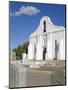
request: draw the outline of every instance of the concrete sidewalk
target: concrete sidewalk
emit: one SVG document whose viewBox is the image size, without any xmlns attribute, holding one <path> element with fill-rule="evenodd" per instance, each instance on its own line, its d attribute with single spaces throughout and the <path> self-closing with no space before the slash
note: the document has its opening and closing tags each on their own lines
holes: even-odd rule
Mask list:
<svg viewBox="0 0 68 90">
<path fill-rule="evenodd" d="M 10 88 L 19 87 L 24 87 L 37 86 L 41 86 L 56 85 L 65 85 L 65 66 L 63 62 L 59 62 L 61 63 L 59 67 L 59 63 L 58 62 L 54 63 L 54 66 L 53 63 L 50 61 L 51 62 L 41 67 L 36 69 L 37 68 L 30 68 L 30 67 L 26 65 L 24 66 L 23 64 L 19 63 L 15 62 L 17 63 L 11 63 L 10 66 L 10 86 L 9 84 Z"/>
</svg>

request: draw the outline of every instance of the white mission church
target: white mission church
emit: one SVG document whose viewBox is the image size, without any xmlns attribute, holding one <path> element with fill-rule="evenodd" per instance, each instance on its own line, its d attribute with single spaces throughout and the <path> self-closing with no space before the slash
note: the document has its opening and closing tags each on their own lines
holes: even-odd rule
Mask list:
<svg viewBox="0 0 68 90">
<path fill-rule="evenodd" d="M 57 60 L 65 60 L 65 28 L 62 26 L 57 26 L 53 24 L 50 18 L 51 17 L 45 16 L 43 16 L 40 21 L 40 23 L 36 31 L 31 34 L 29 38 L 28 54 L 28 59 L 31 60 L 54 60 L 52 59 Z"/>
</svg>

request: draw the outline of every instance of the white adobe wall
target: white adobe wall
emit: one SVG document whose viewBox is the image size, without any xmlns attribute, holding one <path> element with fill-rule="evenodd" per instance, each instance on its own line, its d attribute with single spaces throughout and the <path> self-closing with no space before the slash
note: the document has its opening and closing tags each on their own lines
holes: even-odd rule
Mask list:
<svg viewBox="0 0 68 90">
<path fill-rule="evenodd" d="M 59 49 L 57 59 L 60 60 L 65 60 L 65 31 L 62 31 L 58 32 L 52 33 L 52 59 L 54 59 L 55 55 L 55 41 L 56 39 L 59 45 Z"/>
<path fill-rule="evenodd" d="M 54 41 L 57 39 L 59 43 L 59 47 L 60 49 L 58 53 L 58 59 L 65 59 L 65 37 L 63 32 L 65 32 L 65 30 L 63 26 L 57 26 L 53 24 L 48 16 L 44 16 L 40 21 L 40 25 L 38 26 L 37 30 L 30 35 L 29 40 L 28 55 L 28 59 L 32 60 L 36 59 L 37 60 L 42 60 L 43 58 L 43 37 L 42 33 L 43 35 L 43 22 L 45 19 L 46 23 L 46 32 L 44 33 L 47 33 L 47 50 L 46 59 L 51 60 L 49 59 L 54 59 L 55 55 L 55 51 L 54 47 L 55 49 L 54 44 L 55 46 Z M 36 52 L 36 55 L 34 59 L 34 43 L 36 43 L 36 48 L 37 46 L 36 50 L 37 48 Z M 42 35 L 42 36 L 40 36 L 38 38 L 38 42 L 37 44 L 36 36 L 37 36 L 40 35 Z M 51 33 L 54 32 L 55 31 L 55 33 Z"/>
<path fill-rule="evenodd" d="M 29 40 L 28 53 L 28 58 L 29 60 L 33 60 L 34 58 L 34 46 L 33 39 L 31 39 Z"/>
<path fill-rule="evenodd" d="M 47 34 L 47 53 L 46 60 L 51 60 L 52 58 L 52 51 L 53 53 L 52 48 L 52 33 L 48 33 L 50 34 Z"/>
<path fill-rule="evenodd" d="M 43 21 L 46 21 L 46 32 L 50 32 L 58 30 L 61 30 L 65 28 L 62 26 L 60 26 L 54 25 L 50 18 L 51 17 L 45 16 L 43 16 L 40 21 L 40 23 L 37 29 L 37 30 L 34 31 L 30 36 L 30 38 L 36 36 L 36 35 L 40 35 L 43 34 L 43 27 L 44 29 Z"/>
<path fill-rule="evenodd" d="M 36 56 L 37 54 L 36 59 L 37 60 L 42 60 L 43 58 L 43 36 L 39 36 L 38 38 L 37 49 Z"/>
<path fill-rule="evenodd" d="M 43 42 L 42 44 L 43 40 L 43 37 L 41 36 L 38 37 L 38 41 L 37 43 L 36 37 L 32 38 L 29 40 L 28 53 L 28 59 L 30 60 L 34 60 L 34 59 L 38 60 L 42 60 L 43 56 L 42 53 L 43 55 L 43 50 L 42 46 Z M 35 46 L 33 45 L 36 45 L 36 52 L 34 56 L 34 50 Z"/>
<path fill-rule="evenodd" d="M 63 34 L 63 37 L 60 41 L 60 52 L 61 50 L 60 54 L 61 52 L 60 56 L 60 60 L 65 60 L 65 31 L 61 34 Z"/>
</svg>

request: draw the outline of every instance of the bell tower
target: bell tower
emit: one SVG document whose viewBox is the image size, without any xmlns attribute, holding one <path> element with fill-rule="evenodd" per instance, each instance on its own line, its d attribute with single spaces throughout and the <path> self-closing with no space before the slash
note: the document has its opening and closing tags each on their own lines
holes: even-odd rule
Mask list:
<svg viewBox="0 0 68 90">
<path fill-rule="evenodd" d="M 43 32 L 46 32 L 46 21 L 43 21 Z"/>
</svg>

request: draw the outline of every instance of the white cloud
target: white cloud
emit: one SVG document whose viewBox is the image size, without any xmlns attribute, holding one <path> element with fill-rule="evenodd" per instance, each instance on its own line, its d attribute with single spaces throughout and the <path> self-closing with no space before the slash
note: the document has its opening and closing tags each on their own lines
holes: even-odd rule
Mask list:
<svg viewBox="0 0 68 90">
<path fill-rule="evenodd" d="M 40 10 L 35 7 L 31 6 L 22 6 L 19 10 L 15 12 L 10 14 L 12 16 L 18 16 L 22 14 L 28 15 L 32 15 L 36 14 L 40 12 Z"/>
</svg>

